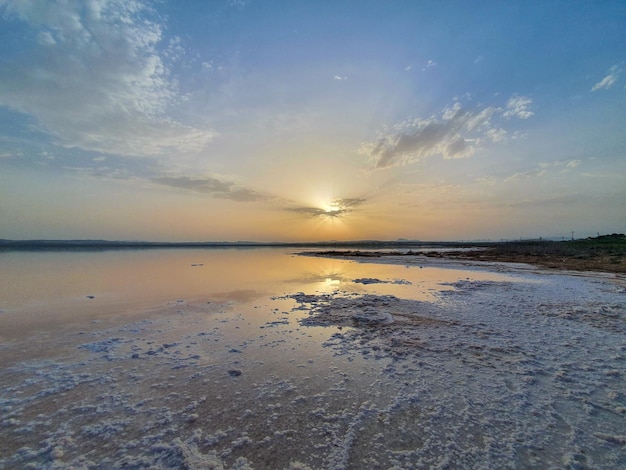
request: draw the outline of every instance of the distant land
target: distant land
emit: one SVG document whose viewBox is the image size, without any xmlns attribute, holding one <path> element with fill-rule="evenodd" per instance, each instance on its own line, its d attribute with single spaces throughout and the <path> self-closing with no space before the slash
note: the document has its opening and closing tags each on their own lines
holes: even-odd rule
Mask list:
<svg viewBox="0 0 626 470">
<path fill-rule="evenodd" d="M 30 240 L 18 240 L 0 239 L 0 251 L 79 250 L 105 250 L 128 249 L 172 248 L 251 248 L 255 247 L 332 248 L 415 248 L 442 247 L 487 247 L 516 242 L 569 243 L 561 238 L 555 239 L 542 238 L 517 240 L 502 240 L 498 241 L 488 240 L 432 241 L 411 240 L 402 238 L 394 240 L 364 240 L 338 241 L 334 240 L 314 242 L 277 242 L 231 241 L 167 242 L 80 239 L 74 240 L 48 240 L 44 239 Z M 592 240 L 601 241 L 620 239 L 624 238 L 624 234 L 614 234 L 578 240 Z"/>
<path fill-rule="evenodd" d="M 0 252 L 17 251 L 95 251 L 118 250 L 207 248 L 252 249 L 262 247 L 315 248 L 324 250 L 310 253 L 325 256 L 383 256 L 396 255 L 411 256 L 415 255 L 481 261 L 514 262 L 532 264 L 545 267 L 583 271 L 597 271 L 617 273 L 626 273 L 626 235 L 615 233 L 608 235 L 563 241 L 540 239 L 508 241 L 453 241 L 443 242 L 410 240 L 402 239 L 391 241 L 368 240 L 346 241 L 300 242 L 256 242 L 248 241 L 226 242 L 156 242 L 134 241 L 82 240 L 8 240 L 0 239 Z M 467 250 L 463 248 L 484 248 L 480 250 Z"/>
<path fill-rule="evenodd" d="M 564 241 L 531 240 L 481 243 L 454 243 L 442 244 L 437 246 L 433 245 L 433 249 L 415 253 L 411 250 L 406 252 L 378 251 L 345 251 L 329 250 L 311 253 L 323 256 L 356 257 L 364 256 L 371 257 L 396 256 L 412 256 L 417 254 L 428 257 L 487 262 L 505 262 L 522 263 L 557 269 L 581 271 L 596 271 L 600 272 L 622 274 L 626 273 L 626 234 L 614 234 Z M 457 249 L 465 247 L 476 247 L 483 248 L 477 250 Z M 445 246 L 446 250 L 436 249 Z"/>
<path fill-rule="evenodd" d="M 0 250 L 20 250 L 24 251 L 51 250 L 91 250 L 169 248 L 232 248 L 273 247 L 315 247 L 386 248 L 437 246 L 457 246 L 461 242 L 424 242 L 416 240 L 400 240 L 390 241 L 368 240 L 344 241 L 298 242 L 279 242 L 231 241 L 213 242 L 209 241 L 199 242 L 160 242 L 138 241 L 92 240 L 14 240 L 0 239 Z"/>
</svg>

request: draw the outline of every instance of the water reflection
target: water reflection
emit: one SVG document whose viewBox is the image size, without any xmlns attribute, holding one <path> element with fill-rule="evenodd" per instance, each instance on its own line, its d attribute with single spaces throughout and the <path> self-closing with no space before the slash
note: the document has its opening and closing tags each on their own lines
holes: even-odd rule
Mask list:
<svg viewBox="0 0 626 470">
<path fill-rule="evenodd" d="M 501 274 L 453 269 L 406 267 L 399 265 L 372 264 L 343 260 L 296 255 L 284 249 L 263 248 L 254 250 L 194 249 L 144 250 L 108 252 L 12 252 L 0 254 L 0 309 L 6 313 L 23 311 L 36 312 L 42 315 L 52 315 L 60 309 L 86 314 L 90 311 L 115 306 L 156 305 L 181 299 L 189 301 L 230 300 L 245 302 L 265 296 L 279 295 L 302 291 L 308 293 L 327 293 L 339 290 L 360 293 L 390 294 L 405 298 L 434 301 L 436 291 L 452 288 L 445 285 L 470 277 L 475 280 L 506 280 Z M 368 284 L 353 282 L 360 278 L 373 278 L 385 282 Z"/>
</svg>

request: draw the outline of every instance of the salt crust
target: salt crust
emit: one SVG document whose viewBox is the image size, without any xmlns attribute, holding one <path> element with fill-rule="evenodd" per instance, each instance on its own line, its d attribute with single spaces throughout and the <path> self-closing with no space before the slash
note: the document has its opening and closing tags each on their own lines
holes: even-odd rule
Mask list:
<svg viewBox="0 0 626 470">
<path fill-rule="evenodd" d="M 52 342 L 50 357 L 13 363 L 0 371 L 0 468 L 143 468 L 233 469 L 266 468 L 626 468 L 626 386 L 626 301 L 623 286 L 606 278 L 522 271 L 515 282 L 458 282 L 439 292 L 439 302 L 429 303 L 395 297 L 345 292 L 281 295 L 256 306 L 257 317 L 250 317 L 251 306 L 231 302 L 202 308 L 179 300 L 146 320 L 108 329 L 69 334 L 55 341 L 76 344 L 75 356 L 55 356 Z"/>
</svg>

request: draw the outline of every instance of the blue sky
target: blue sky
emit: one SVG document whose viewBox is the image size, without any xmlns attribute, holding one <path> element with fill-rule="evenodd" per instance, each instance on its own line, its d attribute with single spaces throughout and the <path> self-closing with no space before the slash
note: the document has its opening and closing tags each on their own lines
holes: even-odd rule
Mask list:
<svg viewBox="0 0 626 470">
<path fill-rule="evenodd" d="M 619 1 L 464 2 L 366 1 L 68 1 L 0 1 L 0 238 L 87 238 L 173 240 L 457 239 L 580 236 L 626 231 L 626 77 L 626 3 Z"/>
</svg>

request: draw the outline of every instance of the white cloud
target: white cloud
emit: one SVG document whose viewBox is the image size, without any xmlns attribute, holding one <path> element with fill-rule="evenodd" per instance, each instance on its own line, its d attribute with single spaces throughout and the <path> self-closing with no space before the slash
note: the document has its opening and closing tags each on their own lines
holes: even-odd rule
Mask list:
<svg viewBox="0 0 626 470">
<path fill-rule="evenodd" d="M 503 179 L 504 182 L 509 182 L 521 179 L 531 178 L 536 177 L 540 177 L 545 175 L 545 169 L 534 169 L 523 172 L 518 172 L 511 175 Z"/>
<path fill-rule="evenodd" d="M 591 93 L 601 89 L 608 89 L 612 87 L 616 83 L 618 76 L 618 70 L 614 67 L 611 72 L 606 76 L 599 82 L 594 85 L 591 89 Z"/>
<path fill-rule="evenodd" d="M 35 118 L 40 127 L 53 136 L 59 145 L 122 155 L 158 155 L 168 151 L 196 151 L 204 147 L 215 135 L 215 131 L 199 129 L 177 122 L 167 117 L 167 111 L 181 100 L 166 60 L 174 60 L 183 53 L 179 39 L 175 38 L 160 52 L 159 45 L 163 38 L 163 27 L 153 11 L 140 0 L 119 1 L 113 0 L 68 1 L 54 0 L 42 2 L 8 0 L 5 4 L 4 20 L 21 20 L 35 31 L 37 53 L 22 56 L 0 68 L 0 104 Z"/>
<path fill-rule="evenodd" d="M 240 10 L 247 6 L 250 2 L 250 0 L 228 0 L 227 4 L 231 7 L 236 8 Z"/>
<path fill-rule="evenodd" d="M 542 162 L 538 164 L 536 168 L 523 172 L 518 172 L 503 179 L 504 182 L 508 182 L 525 178 L 540 177 L 552 174 L 558 170 L 559 173 L 564 173 L 568 172 L 572 169 L 576 168 L 581 164 L 581 160 L 570 160 L 568 161 L 562 161 Z"/>
<path fill-rule="evenodd" d="M 570 169 L 577 168 L 581 164 L 581 160 L 571 160 L 567 161 L 561 161 L 545 162 L 539 163 L 539 167 L 543 169 L 550 168 L 561 168 Z"/>
<path fill-rule="evenodd" d="M 492 129 L 488 129 L 485 133 L 488 138 L 493 142 L 500 142 L 504 140 L 505 140 L 507 133 L 504 129 L 498 128 L 490 128 Z"/>
<path fill-rule="evenodd" d="M 466 134 L 470 129 L 470 124 L 474 127 L 480 124 L 476 122 L 477 115 L 462 110 L 458 102 L 452 107 L 444 110 L 441 119 L 433 117 L 423 120 L 419 119 L 399 125 L 399 133 L 382 136 L 374 143 L 364 144 L 361 151 L 373 158 L 375 168 L 384 168 L 409 163 L 422 158 L 440 154 L 445 159 L 470 157 L 475 151 L 473 145 L 461 134 Z"/>
<path fill-rule="evenodd" d="M 52 35 L 49 31 L 41 31 L 37 36 L 37 40 L 40 45 L 45 46 L 52 46 L 56 45 L 56 41 Z"/>
<path fill-rule="evenodd" d="M 345 76 L 334 75 L 334 80 L 343 81 L 347 80 L 347 77 Z"/>
<path fill-rule="evenodd" d="M 480 176 L 482 177 L 478 177 L 474 180 L 479 184 L 485 184 L 483 185 L 494 186 L 497 182 L 498 184 L 498 179 L 492 176 Z"/>
<path fill-rule="evenodd" d="M 473 155 L 485 141 L 494 143 L 506 140 L 508 131 L 492 124 L 492 119 L 516 117 L 526 119 L 533 114 L 528 108 L 532 100 L 522 97 L 513 97 L 507 103 L 506 109 L 490 106 L 475 110 L 466 110 L 458 100 L 451 106 L 443 109 L 439 118 L 432 116 L 426 119 L 416 119 L 401 123 L 394 127 L 394 132 L 381 134 L 376 141 L 363 144 L 360 151 L 371 158 L 375 168 L 384 168 L 406 164 L 433 156 L 440 156 L 445 159 L 465 158 Z"/>
<path fill-rule="evenodd" d="M 532 105 L 532 101 L 529 97 L 518 96 L 512 98 L 507 101 L 506 105 L 506 109 L 503 114 L 503 117 L 507 118 L 516 117 L 520 119 L 527 119 L 535 114 L 529 110 L 531 103 Z"/>
<path fill-rule="evenodd" d="M 468 116 L 466 126 L 466 128 L 470 131 L 485 127 L 490 125 L 490 120 L 492 116 L 497 110 L 496 108 L 492 107 L 488 107 L 473 115 Z"/>
<path fill-rule="evenodd" d="M 437 62 L 436 62 L 432 60 L 427 60 L 422 70 L 423 71 L 429 70 L 434 68 L 437 66 Z"/>
</svg>

